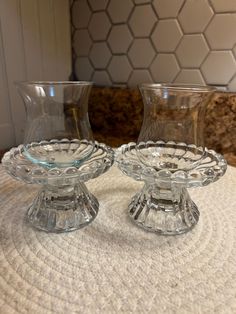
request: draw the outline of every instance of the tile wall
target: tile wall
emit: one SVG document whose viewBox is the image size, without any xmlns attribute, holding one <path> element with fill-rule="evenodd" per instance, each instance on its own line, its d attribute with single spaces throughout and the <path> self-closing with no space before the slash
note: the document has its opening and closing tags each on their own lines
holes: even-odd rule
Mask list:
<svg viewBox="0 0 236 314">
<path fill-rule="evenodd" d="M 73 32 L 72 36 L 74 67 L 74 73 L 77 80 L 93 80 L 97 85 L 108 86 L 126 86 L 133 87 L 142 82 L 166 82 L 204 84 L 227 86 L 232 90 L 236 90 L 236 0 L 73 0 L 71 7 L 71 11 Z"/>
</svg>

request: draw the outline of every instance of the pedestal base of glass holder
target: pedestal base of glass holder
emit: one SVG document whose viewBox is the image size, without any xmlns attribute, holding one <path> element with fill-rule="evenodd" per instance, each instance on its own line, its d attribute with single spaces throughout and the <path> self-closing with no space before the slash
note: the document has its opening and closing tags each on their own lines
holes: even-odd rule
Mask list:
<svg viewBox="0 0 236 314">
<path fill-rule="evenodd" d="M 120 146 L 116 153 L 116 161 L 120 170 L 137 181 L 145 181 L 144 186 L 142 190 L 133 197 L 129 206 L 129 215 L 135 223 L 146 230 L 165 235 L 177 235 L 191 230 L 197 223 L 199 219 L 199 211 L 196 205 L 192 200 L 189 195 L 187 188 L 205 186 L 219 179 L 225 172 L 227 168 L 227 163 L 223 157 L 212 150 L 207 150 L 200 162 L 196 167 L 187 171 L 181 170 L 175 171 L 171 171 L 164 169 L 158 170 L 154 167 L 148 166 L 141 162 L 137 154 L 137 147 L 135 142 Z M 184 148 L 186 153 L 192 150 L 191 146 L 186 145 Z M 161 143 L 156 143 L 158 149 Z M 163 148 L 163 141 L 160 146 Z M 153 148 L 155 143 L 151 143 Z M 183 147 L 182 143 L 179 151 Z M 192 161 L 188 159 L 188 164 Z M 178 144 L 176 144 L 176 149 L 178 148 Z M 147 149 L 149 144 L 147 141 Z M 191 159 L 192 154 L 189 155 Z"/>
<path fill-rule="evenodd" d="M 72 231 L 84 227 L 93 221 L 98 213 L 99 203 L 95 197 L 87 189 L 84 182 L 99 176 L 108 170 L 112 165 L 114 161 L 114 153 L 112 149 L 104 144 L 95 142 L 94 150 L 87 160 L 78 167 L 73 166 L 64 168 L 52 168 L 44 167 L 33 162 L 27 158 L 24 152 L 24 148 L 22 145 L 12 149 L 4 155 L 2 162 L 4 169 L 14 178 L 19 179 L 27 183 L 33 183 L 43 185 L 40 191 L 27 212 L 27 219 L 35 228 L 49 232 L 63 232 Z"/>
<path fill-rule="evenodd" d="M 191 199 L 186 188 L 182 188 L 179 186 L 172 187 L 172 189 L 165 186 L 158 186 L 157 184 L 151 185 L 145 184 L 142 190 L 133 197 L 129 207 L 129 214 L 133 221 L 141 227 L 149 231 L 153 231 L 159 233 L 159 234 L 172 235 L 180 234 L 188 231 L 196 225 L 199 219 L 200 214 L 196 205 Z"/>
<path fill-rule="evenodd" d="M 82 228 L 92 222 L 95 218 L 98 212 L 99 204 L 97 200 L 87 189 L 84 183 L 80 183 L 73 186 L 64 186 L 60 187 L 54 186 L 44 186 L 37 196 L 27 212 L 26 218 L 29 223 L 36 228 L 44 231 L 57 233 L 62 232 L 71 231 Z"/>
</svg>

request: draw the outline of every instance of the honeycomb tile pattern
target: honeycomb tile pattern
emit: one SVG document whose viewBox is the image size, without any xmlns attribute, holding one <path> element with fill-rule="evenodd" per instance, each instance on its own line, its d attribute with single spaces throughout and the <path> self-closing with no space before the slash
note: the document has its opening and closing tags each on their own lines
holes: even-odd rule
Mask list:
<svg viewBox="0 0 236 314">
<path fill-rule="evenodd" d="M 138 38 L 133 41 L 132 45 L 129 50 L 128 55 L 130 61 L 134 68 L 147 68 L 151 63 L 155 55 L 155 51 L 151 43 L 148 39 L 144 39 Z M 143 58 L 143 47 L 145 47 L 145 58 Z"/>
<path fill-rule="evenodd" d="M 128 24 L 131 30 L 134 35 L 134 37 L 149 37 L 154 26 L 157 20 L 157 17 L 153 11 L 153 10 L 150 4 L 148 5 L 144 5 L 136 6 L 133 11 L 130 17 Z"/>
<path fill-rule="evenodd" d="M 96 42 L 93 46 L 91 50 L 90 56 L 90 60 L 93 66 L 97 69 L 101 69 L 106 68 L 106 67 L 109 63 L 111 57 L 111 53 L 106 43 L 107 42 Z"/>
<path fill-rule="evenodd" d="M 78 80 L 92 80 L 97 86 L 123 86 L 134 87 L 143 82 L 157 82 L 219 85 L 236 91 L 236 0 L 230 0 L 110 0 L 72 0 L 71 11 L 71 17 L 73 32 L 72 38 L 74 78 Z"/>
<path fill-rule="evenodd" d="M 128 49 L 132 42 L 133 37 L 126 25 L 122 24 L 123 25 L 114 25 L 112 28 L 108 38 L 108 43 L 113 54 L 125 53 L 124 54 L 128 51 Z"/>
<path fill-rule="evenodd" d="M 198 34 L 196 34 L 191 35 L 184 35 L 181 40 L 180 44 L 176 50 L 176 55 L 180 63 L 181 67 L 186 68 L 194 68 L 199 67 L 207 55 L 209 50 L 208 46 L 203 36 Z"/>
<path fill-rule="evenodd" d="M 182 32 L 179 25 L 177 21 L 173 19 L 168 19 L 170 20 L 160 20 L 155 29 L 152 35 L 152 40 L 155 47 L 158 52 L 174 52 L 181 38 L 182 34 Z"/>
</svg>

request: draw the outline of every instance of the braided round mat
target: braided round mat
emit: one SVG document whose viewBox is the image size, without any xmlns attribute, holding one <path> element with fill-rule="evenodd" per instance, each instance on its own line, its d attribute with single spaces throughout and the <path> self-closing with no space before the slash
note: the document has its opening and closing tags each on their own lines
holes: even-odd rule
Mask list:
<svg viewBox="0 0 236 314">
<path fill-rule="evenodd" d="M 0 313 L 167 313 L 236 313 L 236 168 L 229 167 L 223 178 L 207 187 L 189 190 L 193 199 L 199 207 L 201 214 L 199 223 L 190 233 L 173 237 L 160 236 L 146 232 L 134 225 L 128 218 L 127 207 L 131 197 L 141 185 L 121 173 L 117 168 L 113 167 L 110 171 L 98 178 L 90 181 L 87 185 L 100 202 L 100 211 L 94 222 L 86 228 L 66 234 L 48 234 L 33 229 L 24 222 L 25 212 L 38 190 L 38 186 L 27 185 L 12 179 L 0 168 L 0 309 Z"/>
</svg>

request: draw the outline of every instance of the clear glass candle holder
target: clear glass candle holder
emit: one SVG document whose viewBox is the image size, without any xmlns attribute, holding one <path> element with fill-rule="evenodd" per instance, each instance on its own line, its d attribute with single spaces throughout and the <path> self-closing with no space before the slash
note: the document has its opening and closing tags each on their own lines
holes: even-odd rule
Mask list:
<svg viewBox="0 0 236 314">
<path fill-rule="evenodd" d="M 193 168 L 200 163 L 205 152 L 204 135 L 204 121 L 206 105 L 209 101 L 215 90 L 214 88 L 205 86 L 154 84 L 143 84 L 139 87 L 144 104 L 144 117 L 142 127 L 140 132 L 136 149 L 141 162 L 158 170 L 165 169 L 172 171 L 183 170 L 188 170 Z"/>
<path fill-rule="evenodd" d="M 130 203 L 128 209 L 131 219 L 139 226 L 149 231 L 164 235 L 177 235 L 191 230 L 198 222 L 200 213 L 197 206 L 191 198 L 187 190 L 188 188 L 206 185 L 214 181 L 226 172 L 226 163 L 223 157 L 216 153 L 205 148 L 204 139 L 204 120 L 206 107 L 216 89 L 205 86 L 201 86 L 154 84 L 142 84 L 140 88 L 144 104 L 144 116 L 143 123 L 137 143 L 130 143 L 119 148 L 116 159 L 121 170 L 127 175 L 139 181 L 144 181 L 143 189 L 135 194 Z"/>
<path fill-rule="evenodd" d="M 92 84 L 88 82 L 22 82 L 17 84 L 18 90 L 24 101 L 27 115 L 24 143 L 6 152 L 2 160 L 3 167 L 11 176 L 29 184 L 39 184 L 41 188 L 27 212 L 26 219 L 32 226 L 40 230 L 58 233 L 72 231 L 85 227 L 95 219 L 99 209 L 99 203 L 96 197 L 86 188 L 86 182 L 103 174 L 112 166 L 114 159 L 114 151 L 104 144 L 94 141 L 88 117 L 88 99 Z"/>
<path fill-rule="evenodd" d="M 94 147 L 94 142 L 88 116 L 88 101 L 92 83 L 80 81 L 76 82 L 64 81 L 66 82 L 20 82 L 16 83 L 19 92 L 23 99 L 25 105 L 27 118 L 23 145 L 25 154 L 32 162 L 48 167 L 59 167 L 78 166 L 92 154 Z"/>
</svg>

